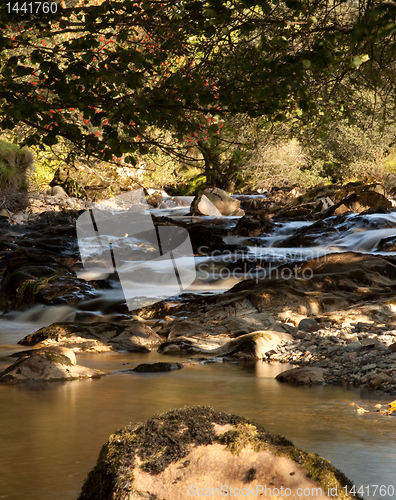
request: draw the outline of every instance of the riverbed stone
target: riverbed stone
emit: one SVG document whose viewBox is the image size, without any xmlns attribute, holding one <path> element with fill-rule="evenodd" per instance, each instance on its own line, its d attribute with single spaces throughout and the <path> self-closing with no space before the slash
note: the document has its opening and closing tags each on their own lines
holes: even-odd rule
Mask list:
<svg viewBox="0 0 396 500">
<path fill-rule="evenodd" d="M 158 352 L 165 354 L 169 354 L 177 352 L 195 353 L 215 357 L 230 357 L 255 360 L 263 358 L 265 354 L 278 348 L 280 344 L 292 340 L 292 336 L 286 333 L 270 331 L 256 331 L 251 333 L 239 336 L 231 340 L 227 340 L 227 336 L 223 335 L 210 339 L 199 339 L 180 337 L 174 340 L 170 340 L 166 342 L 159 347 Z M 216 346 L 216 339 L 218 343 Z"/>
<path fill-rule="evenodd" d="M 324 375 L 326 374 L 326 370 L 324 368 L 314 367 L 300 367 L 287 370 L 281 373 L 276 376 L 276 380 L 281 382 L 285 382 L 298 385 L 302 385 L 323 384 L 325 380 Z"/>
<path fill-rule="evenodd" d="M 177 370 L 184 368 L 184 366 L 182 363 L 172 362 L 174 363 L 162 362 L 155 363 L 148 363 L 140 364 L 131 371 L 142 373 L 148 373 L 165 372 Z"/>
<path fill-rule="evenodd" d="M 360 213 L 369 209 L 380 208 L 392 208 L 392 203 L 383 194 L 371 190 L 356 192 L 351 194 L 320 214 L 322 219 L 336 215 L 340 215 L 349 211 Z"/>
<path fill-rule="evenodd" d="M 14 363 L 1 373 L 0 378 L 0 383 L 33 382 L 40 382 L 68 380 L 99 377 L 105 374 L 101 371 L 78 365 L 73 351 L 67 349 L 56 347 L 47 347 L 49 348 L 36 349 L 26 352 Z"/>
<path fill-rule="evenodd" d="M 175 410 L 123 428 L 112 435 L 102 448 L 96 465 L 87 477 L 78 500 L 90 500 L 146 498 L 166 500 L 186 499 L 192 496 L 215 496 L 225 484 L 233 490 L 227 494 L 234 496 L 245 495 L 249 489 L 259 496 L 264 494 L 264 486 L 267 486 L 266 497 L 284 499 L 297 495 L 298 488 L 319 488 L 314 495 L 316 499 L 327 499 L 327 488 L 332 487 L 343 492 L 346 485 L 349 491 L 353 485 L 341 471 L 334 468 L 328 461 L 317 455 L 299 450 L 288 440 L 280 436 L 273 435 L 260 426 L 240 416 L 223 413 L 209 407 L 194 407 Z M 346 495 L 342 498 L 352 498 Z"/>
<path fill-rule="evenodd" d="M 160 345 L 163 339 L 151 328 L 145 324 L 138 321 L 122 321 L 118 322 L 73 323 L 55 323 L 47 327 L 41 328 L 36 332 L 27 336 L 19 342 L 19 344 L 40 347 L 51 345 L 55 345 L 69 348 L 77 352 L 83 351 L 88 352 L 123 351 L 136 352 L 149 352 L 150 348 L 156 347 Z"/>
<path fill-rule="evenodd" d="M 32 249 L 19 249 L 12 252 L 6 257 L 6 267 L 1 284 L 0 295 L 0 309 L 10 310 L 24 309 L 36 303 L 49 305 L 58 304 L 71 304 L 83 299 L 94 298 L 98 292 L 87 282 L 78 278 L 67 265 L 62 264 L 56 256 L 46 254 L 39 248 Z"/>
</svg>

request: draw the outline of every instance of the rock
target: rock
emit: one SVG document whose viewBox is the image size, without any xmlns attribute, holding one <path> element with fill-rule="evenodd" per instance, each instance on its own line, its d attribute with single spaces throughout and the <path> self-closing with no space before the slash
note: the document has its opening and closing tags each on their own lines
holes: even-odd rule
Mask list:
<svg viewBox="0 0 396 500">
<path fill-rule="evenodd" d="M 47 327 L 41 328 L 36 332 L 27 336 L 18 343 L 22 345 L 41 346 L 55 345 L 70 348 L 77 352 L 83 351 L 90 352 L 120 351 L 120 350 L 132 352 L 149 352 L 149 348 L 159 346 L 162 341 L 161 337 L 148 326 L 138 321 L 121 321 L 119 322 L 108 322 L 104 323 L 100 322 L 87 324 L 83 323 L 55 323 Z"/>
<path fill-rule="evenodd" d="M 242 217 L 238 222 L 233 231 L 234 236 L 240 236 L 253 237 L 258 236 L 263 233 L 267 233 L 273 230 L 274 226 L 273 222 L 262 220 L 256 220 L 249 217 Z"/>
<path fill-rule="evenodd" d="M 378 346 L 382 344 L 378 339 L 370 338 L 364 338 L 360 341 L 363 347 L 373 348 Z"/>
<path fill-rule="evenodd" d="M 53 196 L 61 198 L 67 198 L 69 197 L 65 190 L 60 186 L 59 185 L 55 185 L 46 191 L 46 194 L 50 196 Z"/>
<path fill-rule="evenodd" d="M 298 329 L 303 331 L 312 332 L 316 331 L 320 329 L 320 325 L 319 324 L 315 319 L 311 318 L 305 318 L 300 321 L 298 325 Z"/>
<path fill-rule="evenodd" d="M 50 347 L 48 348 L 31 350 L 26 352 L 14 363 L 5 370 L 0 376 L 0 383 L 13 383 L 18 382 L 72 380 L 73 379 L 98 377 L 105 374 L 100 371 L 77 365 L 74 352 L 67 349 Z"/>
<path fill-rule="evenodd" d="M 396 382 L 396 380 L 391 377 L 385 373 L 376 373 L 372 374 L 369 374 L 370 376 L 368 380 L 369 381 L 365 381 L 368 388 L 375 389 L 377 388 L 383 384 L 391 383 L 392 384 Z M 363 383 L 363 378 L 362 381 Z"/>
<path fill-rule="evenodd" d="M 362 191 L 357 193 L 353 193 L 329 208 L 330 209 L 323 211 L 320 218 L 325 218 L 351 211 L 358 213 L 361 213 L 369 209 L 382 207 L 391 208 L 393 203 L 382 194 L 371 190 L 369 191 Z"/>
<path fill-rule="evenodd" d="M 361 343 L 358 341 L 355 341 L 351 342 L 344 347 L 344 351 L 349 352 L 356 352 L 360 351 L 363 347 Z"/>
<path fill-rule="evenodd" d="M 1 283 L 0 298 L 0 308 L 4 310 L 11 309 L 24 309 L 35 303 L 51 305 L 56 304 L 67 304 L 74 303 L 80 300 L 96 297 L 97 293 L 93 287 L 84 280 L 79 279 L 67 266 L 61 264 L 56 257 L 44 253 L 37 248 L 27 250 L 16 250 L 7 256 L 7 266 Z"/>
<path fill-rule="evenodd" d="M 162 201 L 164 197 L 162 193 L 158 191 L 154 191 L 150 193 L 146 200 L 149 205 L 155 208 L 159 207 L 158 206 Z"/>
<path fill-rule="evenodd" d="M 224 250 L 225 245 L 221 236 L 214 233 L 214 231 L 210 228 L 200 224 L 195 224 L 188 229 L 192 246 L 194 253 L 203 254 L 208 254 L 216 250 Z"/>
<path fill-rule="evenodd" d="M 191 205 L 191 215 L 204 215 L 217 217 L 221 217 L 222 215 L 220 211 L 217 208 L 209 199 L 205 194 L 201 194 L 199 198 L 194 200 Z"/>
<path fill-rule="evenodd" d="M 390 347 L 388 347 L 391 352 L 395 353 L 396 351 L 396 342 L 393 343 L 388 346 Z"/>
<path fill-rule="evenodd" d="M 218 336 L 206 338 L 192 337 L 178 337 L 165 342 L 158 347 L 158 352 L 162 354 L 202 354 L 212 356 L 213 350 L 221 346 L 229 341 L 229 336 L 218 335 Z"/>
<path fill-rule="evenodd" d="M 203 337 L 207 335 L 217 335 L 227 333 L 227 328 L 216 325 L 212 326 L 207 324 L 196 321 L 186 320 L 181 320 L 175 319 L 172 323 L 170 331 L 168 337 L 168 341 L 180 337 L 201 336 Z"/>
<path fill-rule="evenodd" d="M 227 341 L 223 340 L 222 345 L 216 345 L 216 340 L 221 343 L 221 339 L 214 338 L 210 344 L 205 345 L 206 339 L 199 339 L 200 345 L 198 344 L 197 339 L 181 337 L 177 339 L 166 342 L 159 347 L 158 352 L 165 354 L 179 352 L 196 353 L 213 357 L 234 357 L 246 359 L 263 359 L 264 355 L 270 351 L 274 350 L 282 343 L 293 339 L 290 334 L 271 331 L 257 331 L 249 334 L 242 335 L 234 339 Z"/>
<path fill-rule="evenodd" d="M 27 216 L 26 216 L 22 214 L 14 214 L 11 218 L 14 223 L 16 224 L 20 224 L 24 223 L 27 219 Z"/>
<path fill-rule="evenodd" d="M 234 216 L 234 217 L 236 216 L 241 217 L 245 215 L 245 211 L 243 209 L 239 208 L 235 210 L 228 215 L 230 216 Z"/>
<path fill-rule="evenodd" d="M 238 357 L 246 359 L 262 359 L 269 352 L 277 349 L 278 346 L 282 343 L 293 339 L 290 334 L 271 331 L 257 331 L 246 335 L 242 335 L 218 348 L 211 351 L 211 356 L 217 356 Z"/>
<path fill-rule="evenodd" d="M 156 362 L 158 363 L 144 364 L 140 364 L 131 371 L 142 373 L 159 372 L 164 372 L 176 370 L 184 368 L 184 365 L 180 363 Z"/>
<path fill-rule="evenodd" d="M 10 218 L 12 215 L 13 214 L 9 211 L 5 209 L 1 209 L 0 211 L 0 215 L 1 217 L 5 217 Z"/>
<path fill-rule="evenodd" d="M 324 369 L 316 367 L 300 367 L 287 370 L 281 373 L 276 376 L 276 380 L 283 382 L 300 385 L 313 384 L 323 384 L 325 380 L 323 375 L 328 371 Z"/>
<path fill-rule="evenodd" d="M 220 496 L 220 491 L 225 496 L 259 496 L 283 499 L 291 498 L 304 489 L 315 490 L 315 499 L 331 498 L 326 495 L 329 485 L 343 492 L 346 485 L 349 492 L 353 484 L 338 470 L 322 457 L 296 449 L 292 443 L 281 436 L 273 435 L 245 418 L 220 412 L 208 407 L 196 407 L 177 410 L 158 415 L 146 421 L 127 426 L 113 434 L 102 448 L 96 465 L 85 482 L 78 500 L 84 500 L 148 498 L 165 500 L 186 499 L 192 496 Z"/>
<path fill-rule="evenodd" d="M 224 191 L 218 188 L 206 188 L 196 196 L 191 204 L 191 211 L 192 215 L 203 215 L 224 216 L 228 216 L 237 211 L 240 207 L 240 201 L 231 197 Z"/>
</svg>

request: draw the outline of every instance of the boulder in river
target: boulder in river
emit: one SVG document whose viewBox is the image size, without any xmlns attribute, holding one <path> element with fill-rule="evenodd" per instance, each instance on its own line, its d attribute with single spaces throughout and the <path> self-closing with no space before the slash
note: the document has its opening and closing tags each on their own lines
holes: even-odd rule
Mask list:
<svg viewBox="0 0 396 500">
<path fill-rule="evenodd" d="M 208 339 L 199 339 L 180 337 L 163 343 L 158 350 L 158 352 L 166 354 L 177 352 L 184 352 L 202 354 L 219 357 L 234 357 L 254 360 L 263 358 L 265 354 L 276 349 L 281 343 L 292 340 L 292 336 L 286 333 L 270 331 L 257 331 L 255 332 L 243 335 L 225 342 L 220 339 L 215 337 L 210 340 L 212 345 L 210 345 Z M 216 346 L 216 342 L 223 344 Z"/>
<path fill-rule="evenodd" d="M 384 195 L 374 191 L 362 191 L 360 192 L 351 194 L 328 209 L 323 212 L 320 217 L 325 218 L 336 215 L 340 215 L 346 212 L 351 211 L 358 213 L 364 212 L 369 209 L 386 207 L 384 208 L 392 208 L 392 203 Z"/>
<path fill-rule="evenodd" d="M 173 362 L 174 363 L 162 362 L 158 362 L 154 363 L 146 363 L 140 364 L 131 371 L 142 373 L 150 373 L 165 372 L 172 371 L 184 368 L 184 364 Z"/>
<path fill-rule="evenodd" d="M 68 349 L 56 347 L 48 347 L 43 349 L 36 349 L 24 352 L 19 359 L 0 374 L 0 383 L 30 382 L 47 381 L 74 380 L 73 379 L 98 377 L 105 374 L 103 372 L 82 366 L 77 365 L 76 358 L 73 351 Z"/>
<path fill-rule="evenodd" d="M 137 321 L 121 321 L 119 322 L 99 322 L 86 324 L 84 323 L 55 323 L 47 327 L 41 328 L 36 332 L 27 336 L 19 342 L 19 344 L 40 347 L 54 345 L 69 348 L 75 351 L 97 352 L 114 351 L 124 351 L 148 353 L 150 347 L 154 347 L 160 345 L 162 341 L 161 337 L 148 326 L 141 322 Z"/>
<path fill-rule="evenodd" d="M 311 492 L 303 498 L 314 497 L 318 499 L 331 498 L 332 494 L 338 498 L 348 499 L 353 497 L 345 493 L 345 489 L 349 491 L 353 485 L 344 474 L 319 455 L 299 450 L 288 440 L 278 435 L 273 435 L 261 427 L 240 416 L 224 413 L 209 407 L 195 407 L 171 411 L 123 428 L 112 435 L 102 448 L 96 465 L 87 477 L 78 500 L 118 500 L 151 498 L 165 500 L 186 499 L 192 496 L 244 496 L 289 499 L 305 490 Z"/>
<path fill-rule="evenodd" d="M 223 216 L 227 216 L 231 215 L 240 209 L 240 201 L 230 196 L 224 191 L 218 188 L 206 188 L 195 197 L 191 205 L 191 211 L 192 215 L 202 215 Z M 238 215 L 243 215 L 244 213 L 238 211 Z"/>
<path fill-rule="evenodd" d="M 0 309 L 24 309 L 36 303 L 48 305 L 74 303 L 80 300 L 96 297 L 97 293 L 93 287 L 84 280 L 79 279 L 66 265 L 61 264 L 56 256 L 46 254 L 40 249 L 34 248 L 30 250 L 22 249 L 15 250 L 6 257 L 7 264 L 1 284 L 0 299 Z"/>
<path fill-rule="evenodd" d="M 327 371 L 325 369 L 318 367 L 299 367 L 284 371 L 276 376 L 276 380 L 281 382 L 285 382 L 298 385 L 303 385 L 322 384 L 325 382 L 324 375 Z"/>
</svg>

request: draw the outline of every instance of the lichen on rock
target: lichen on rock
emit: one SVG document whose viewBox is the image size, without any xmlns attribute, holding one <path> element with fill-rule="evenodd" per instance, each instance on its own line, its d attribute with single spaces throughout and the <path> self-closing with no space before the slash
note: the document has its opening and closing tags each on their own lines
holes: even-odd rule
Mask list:
<svg viewBox="0 0 396 500">
<path fill-rule="evenodd" d="M 170 411 L 136 424 L 127 426 L 113 434 L 102 448 L 96 465 L 83 485 L 79 500 L 125 500 L 135 498 L 160 498 L 164 500 L 185 499 L 190 498 L 192 485 L 197 488 L 219 488 L 226 484 L 240 490 L 248 485 L 253 489 L 265 485 L 274 489 L 290 489 L 290 494 L 296 493 L 297 488 L 316 488 L 322 492 L 315 498 L 329 498 L 328 489 L 337 487 L 339 499 L 353 498 L 345 494 L 344 486 L 350 491 L 352 484 L 345 475 L 320 456 L 299 450 L 288 440 L 280 436 L 273 435 L 260 426 L 240 416 L 224 413 L 209 407 L 198 406 Z M 267 498 L 287 498 L 287 496 L 271 495 Z"/>
</svg>

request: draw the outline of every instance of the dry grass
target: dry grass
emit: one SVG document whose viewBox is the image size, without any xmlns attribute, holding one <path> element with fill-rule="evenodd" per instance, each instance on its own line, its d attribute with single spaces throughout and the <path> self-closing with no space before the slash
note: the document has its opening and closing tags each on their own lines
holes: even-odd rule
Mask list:
<svg viewBox="0 0 396 500">
<path fill-rule="evenodd" d="M 28 203 L 27 196 L 27 182 L 26 177 L 27 171 L 33 168 L 33 154 L 26 148 L 21 149 L 15 144 L 9 143 L 0 139 L 0 209 L 7 209 L 11 211 L 15 211 L 26 207 Z"/>
</svg>

